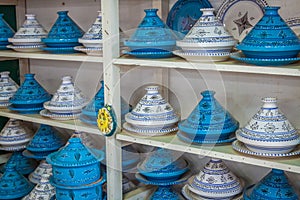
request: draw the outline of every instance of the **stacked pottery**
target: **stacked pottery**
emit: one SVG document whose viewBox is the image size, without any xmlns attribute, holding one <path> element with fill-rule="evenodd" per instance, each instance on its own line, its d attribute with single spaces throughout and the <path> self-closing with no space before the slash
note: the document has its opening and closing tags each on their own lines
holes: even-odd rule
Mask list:
<svg viewBox="0 0 300 200">
<path fill-rule="evenodd" d="M 28 195 L 21 199 L 24 200 L 52 200 L 52 199 L 55 194 L 55 188 L 51 185 L 49 181 L 50 175 L 46 174 L 45 173 L 42 177 L 42 178 L 40 181 Z"/>
<path fill-rule="evenodd" d="M 39 165 L 28 177 L 28 178 L 32 183 L 37 184 L 41 181 L 43 175 L 52 175 L 52 166 L 49 164 L 44 160 L 42 160 Z"/>
<path fill-rule="evenodd" d="M 250 120 L 246 125 L 247 126 L 241 128 L 236 132 L 236 136 L 238 140 L 233 143 L 233 148 L 238 151 L 249 154 L 260 156 L 282 156 L 293 155 L 289 153 L 300 143 L 300 136 L 295 128 L 291 124 L 286 117 L 278 108 L 277 103 L 277 98 L 267 97 L 262 99 L 263 104 L 261 108 Z"/>
<path fill-rule="evenodd" d="M 73 47 L 80 45 L 77 39 L 82 37 L 84 33 L 80 27 L 68 16 L 68 11 L 59 11 L 58 13 L 57 11 L 58 17 L 56 21 L 49 32 L 48 37 L 42 39 L 42 43 L 43 42 L 48 46 L 43 48 L 43 50 L 48 51 L 52 53 L 63 54 L 68 53 L 72 53 L 76 52 Z"/>
<path fill-rule="evenodd" d="M 175 47 L 176 40 L 176 36 L 171 29 L 169 29 L 165 23 L 158 17 L 157 13 L 158 9 L 145 9 L 146 16 L 143 19 L 136 30 L 124 44 L 129 47 L 131 51 L 124 53 L 127 54 L 132 55 L 139 58 L 161 58 L 168 57 L 172 56 L 172 51 Z"/>
<path fill-rule="evenodd" d="M 212 199 L 210 200 L 217 199 L 228 200 L 234 198 L 242 192 L 243 188 L 241 181 L 229 170 L 222 160 L 218 159 L 211 159 L 206 165 L 203 170 L 199 172 L 200 173 L 189 178 L 188 183 L 183 187 L 182 192 L 184 196 L 188 199 Z"/>
<path fill-rule="evenodd" d="M 8 38 L 12 37 L 13 36 L 15 32 L 8 24 L 3 18 L 3 14 L 1 12 L 0 17 L 0 50 L 4 50 L 8 48 L 5 46 L 9 45 Z"/>
<path fill-rule="evenodd" d="M 76 87 L 72 81 L 72 77 L 70 76 L 63 76 L 62 78 L 62 82 L 60 86 L 55 93 L 50 101 L 45 102 L 44 105 L 45 109 L 40 112 L 41 116 L 49 117 L 53 119 L 62 120 L 76 119 L 80 116 L 82 109 L 82 108 L 88 104 L 88 98 L 82 93 L 80 89 Z"/>
<path fill-rule="evenodd" d="M 35 80 L 34 75 L 36 74 L 25 74 L 25 79 L 14 95 L 9 101 L 11 104 L 8 108 L 11 110 L 16 111 L 20 113 L 27 114 L 32 114 L 39 113 L 39 111 L 43 109 L 43 103 L 51 99 L 51 95 Z"/>
<path fill-rule="evenodd" d="M 26 157 L 38 159 L 46 159 L 47 155 L 51 153 L 58 150 L 60 148 L 65 145 L 66 139 L 52 127 L 48 125 L 41 124 L 39 129 L 37 131 L 32 139 L 27 146 L 25 151 L 23 153 Z"/>
<path fill-rule="evenodd" d="M 22 26 L 19 29 L 14 35 L 13 37 L 8 39 L 8 41 L 12 43 L 14 45 L 8 45 L 7 47 L 12 49 L 16 51 L 25 52 L 34 52 L 41 51 L 41 48 L 45 45 L 41 42 L 41 38 L 46 38 L 48 33 L 41 24 L 37 21 L 36 16 L 35 14 L 27 14 L 25 15 L 26 19 Z"/>
<path fill-rule="evenodd" d="M 148 200 L 166 199 L 171 200 L 179 200 L 181 199 L 180 195 L 175 192 L 171 187 L 173 185 L 179 184 L 187 180 L 189 174 L 185 172 L 189 171 L 189 163 L 184 159 L 177 157 L 176 153 L 165 149 L 159 148 L 153 152 L 143 161 L 139 163 L 137 167 L 139 173 L 136 174 L 136 178 L 141 182 L 146 184 L 155 185 L 159 186 L 157 189 Z"/>
<path fill-rule="evenodd" d="M 159 86 L 150 86 L 146 88 L 147 93 L 143 96 L 134 109 L 129 113 L 125 115 L 125 119 L 126 123 L 123 124 L 123 128 L 132 133 L 147 136 L 156 136 L 168 134 L 177 130 L 177 126 L 176 123 L 178 122 L 179 118 L 169 103 L 163 98 L 159 92 Z"/>
<path fill-rule="evenodd" d="M 22 121 L 14 119 L 10 119 L 3 128 L 0 133 L 0 150 L 11 151 L 18 151 L 22 150 L 26 148 L 26 146 L 31 139 L 33 135 L 33 131 L 29 129 L 24 125 L 23 125 Z"/>
<path fill-rule="evenodd" d="M 202 15 L 199 19 L 184 38 L 184 39 L 176 42 L 176 45 L 183 50 L 177 50 L 173 52 L 174 54 L 182 57 L 189 61 L 199 62 L 212 61 L 222 61 L 228 59 L 233 47 L 236 43 L 234 39 L 225 29 L 222 23 L 213 15 L 214 8 L 204 8 L 199 10 L 204 13 Z"/>
<path fill-rule="evenodd" d="M 83 37 L 78 39 L 79 43 L 81 43 L 85 46 L 78 46 L 73 49 L 84 52 L 88 55 L 95 56 L 101 56 L 102 54 L 102 42 L 103 44 L 102 37 L 102 16 L 101 11 L 98 11 L 99 14 L 98 15 L 95 21 L 89 29 L 83 36 Z"/>
<path fill-rule="evenodd" d="M 0 199 L 3 200 L 14 200 L 19 199 L 25 196 L 30 193 L 30 192 L 33 188 L 34 187 L 32 183 L 31 183 L 22 175 L 16 170 L 15 171 L 15 166 L 12 164 L 7 164 L 5 168 L 5 172 L 4 173 L 0 179 Z"/>
<path fill-rule="evenodd" d="M 269 199 L 276 200 L 298 200 L 299 198 L 295 191 L 289 183 L 284 171 L 276 169 L 272 169 L 260 182 L 247 188 L 244 193 L 244 196 L 243 196 L 245 200 L 271 200 Z"/>
<path fill-rule="evenodd" d="M 53 169 L 53 175 L 50 180 L 51 184 L 56 187 L 56 200 L 72 200 L 93 199 L 102 200 L 102 185 L 105 181 L 105 178 L 101 172 L 100 165 L 100 161 L 104 158 L 104 153 L 100 154 L 99 151 L 97 159 L 91 152 L 91 150 L 83 145 L 80 138 L 74 138 L 76 137 L 70 139 L 68 145 L 56 152 L 51 154 L 47 158 L 47 162 L 51 164 Z"/>
<path fill-rule="evenodd" d="M 196 107 L 188 117 L 188 118 L 179 122 L 178 127 L 179 131 L 177 132 L 177 136 L 182 140 L 189 143 L 210 144 L 232 142 L 236 138 L 232 136 L 239 126 L 239 124 L 229 112 L 222 107 L 220 103 L 216 100 L 214 96 L 215 92 L 207 90 L 200 93 L 203 97 L 199 103 Z"/>
<path fill-rule="evenodd" d="M 242 51 L 243 55 L 239 53 L 231 56 L 232 58 L 248 63 L 258 65 L 282 65 L 291 63 L 296 61 L 300 59 L 297 55 L 300 51 L 300 40 L 290 27 L 286 23 L 280 16 L 278 13 L 279 7 L 265 7 L 265 11 L 264 15 L 260 20 L 236 48 Z"/>
<path fill-rule="evenodd" d="M 19 87 L 9 76 L 10 72 L 8 71 L 3 71 L 5 72 L 0 72 L 0 108 L 5 108 L 11 104 L 10 102 L 9 104 L 9 99 L 15 94 Z"/>
</svg>

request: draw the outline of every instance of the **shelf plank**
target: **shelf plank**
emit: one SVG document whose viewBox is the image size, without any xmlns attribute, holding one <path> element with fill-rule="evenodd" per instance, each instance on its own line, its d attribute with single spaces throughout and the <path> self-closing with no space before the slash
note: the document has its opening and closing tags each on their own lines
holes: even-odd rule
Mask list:
<svg viewBox="0 0 300 200">
<path fill-rule="evenodd" d="M 89 56 L 85 54 L 81 53 L 69 54 L 52 54 L 44 52 L 36 52 L 32 53 L 18 52 L 10 50 L 3 50 L 5 51 L 0 51 L 0 57 L 20 58 L 37 59 L 52 60 L 67 61 L 86 62 L 90 62 L 101 63 L 103 62 L 103 58 L 101 57 L 93 56 Z"/>
<path fill-rule="evenodd" d="M 14 112 L 7 109 L 1 109 L 0 112 L 0 116 L 16 119 L 17 119 L 25 121 L 48 125 L 56 127 L 85 132 L 99 135 L 103 135 L 97 127 L 95 126 L 82 123 L 80 120 L 69 120 L 63 121 L 55 120 L 48 118 L 42 116 L 38 114 L 25 114 L 25 115 Z"/>
<path fill-rule="evenodd" d="M 231 59 L 223 62 L 219 62 L 197 63 L 188 62 L 182 58 L 176 57 L 161 59 L 136 59 L 127 55 L 125 55 L 113 60 L 113 64 L 123 66 L 135 66 L 152 67 L 167 68 L 188 69 L 209 71 L 232 72 L 244 73 L 265 74 L 272 75 L 295 76 L 300 76 L 300 62 L 296 62 L 296 63 L 285 66 L 271 67 L 259 66 L 249 65 Z"/>
<path fill-rule="evenodd" d="M 264 158 L 256 157 L 239 153 L 234 150 L 230 144 L 219 146 L 209 146 L 193 145 L 185 143 L 179 140 L 176 135 L 161 136 L 153 137 L 144 137 L 134 136 L 123 131 L 123 132 L 116 135 L 117 139 L 123 141 L 136 143 L 164 148 L 179 151 L 205 156 L 217 158 L 227 160 L 264 167 L 281 169 L 290 172 L 299 173 L 300 169 L 300 157 L 284 158 Z"/>
<path fill-rule="evenodd" d="M 17 0 L 0 0 L 0 5 L 17 5 L 18 1 L 17 3 Z"/>
</svg>

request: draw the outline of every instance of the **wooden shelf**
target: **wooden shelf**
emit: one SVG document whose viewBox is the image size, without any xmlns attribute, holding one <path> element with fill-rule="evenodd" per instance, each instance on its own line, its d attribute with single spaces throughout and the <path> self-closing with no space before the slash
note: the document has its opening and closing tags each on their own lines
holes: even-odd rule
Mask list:
<svg viewBox="0 0 300 200">
<path fill-rule="evenodd" d="M 101 63 L 103 62 L 103 58 L 101 57 L 93 56 L 89 56 L 85 54 L 81 53 L 69 54 L 52 54 L 44 52 L 26 53 L 13 51 L 11 50 L 3 50 L 5 51 L 0 51 L 0 57 L 15 58 L 19 58 L 38 59 L 52 60 L 67 61 L 86 62 L 90 62 Z"/>
<path fill-rule="evenodd" d="M 220 62 L 212 63 L 214 62 L 204 63 L 192 63 L 178 57 L 175 57 L 163 59 L 137 59 L 127 55 L 113 60 L 113 64 L 123 66 L 136 66 L 151 67 L 168 68 L 172 69 L 173 68 L 181 69 L 204 70 L 208 71 L 231 72 L 244 73 L 265 74 L 272 75 L 295 76 L 300 76 L 300 64 L 299 62 L 285 66 L 275 67 L 271 67 L 248 65 L 237 61 L 231 60 L 224 62 Z"/>
<path fill-rule="evenodd" d="M 278 158 L 263 158 L 246 155 L 235 151 L 230 144 L 219 146 L 209 146 L 193 145 L 183 142 L 178 139 L 176 135 L 163 136 L 153 137 L 144 137 L 134 136 L 127 133 L 124 131 L 121 133 L 117 134 L 116 138 L 123 141 L 136 143 L 164 148 L 179 151 L 205 156 L 234 161 L 247 164 L 271 168 L 275 168 L 280 169 L 291 172 L 299 173 L 300 169 L 300 157 Z"/>
</svg>

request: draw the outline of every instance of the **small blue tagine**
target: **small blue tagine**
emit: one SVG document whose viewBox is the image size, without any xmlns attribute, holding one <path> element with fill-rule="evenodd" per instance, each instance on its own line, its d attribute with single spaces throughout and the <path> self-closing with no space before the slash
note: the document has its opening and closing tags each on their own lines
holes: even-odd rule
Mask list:
<svg viewBox="0 0 300 200">
<path fill-rule="evenodd" d="M 1 12 L 0 17 L 0 50 L 8 49 L 5 47 L 9 44 L 8 39 L 8 38 L 13 37 L 13 36 L 15 32 L 7 23 L 3 18 L 4 13 L 3 15 Z"/>
<path fill-rule="evenodd" d="M 203 97 L 202 99 L 196 107 L 188 117 L 188 118 L 180 122 L 179 121 L 177 136 L 182 140 L 186 142 L 193 143 L 197 143 L 210 144 L 219 143 L 232 142 L 236 138 L 231 136 L 239 128 L 239 124 L 229 112 L 223 108 L 220 104 L 214 97 L 215 92 L 207 90 L 200 93 Z"/>
<path fill-rule="evenodd" d="M 299 198 L 296 193 L 292 187 L 289 183 L 284 171 L 276 169 L 272 169 L 272 171 L 263 178 L 259 183 L 254 186 L 250 186 L 244 193 L 244 199 L 247 200 L 271 200 L 269 199 L 276 200 L 298 200 Z"/>
<path fill-rule="evenodd" d="M 146 16 L 145 16 L 132 36 L 128 40 L 123 43 L 131 49 L 131 51 L 126 53 L 140 58 L 160 58 L 173 56 L 171 51 L 175 48 L 176 40 L 176 36 L 171 29 L 169 29 L 163 21 L 158 17 L 157 13 L 158 9 L 145 9 Z"/>
</svg>

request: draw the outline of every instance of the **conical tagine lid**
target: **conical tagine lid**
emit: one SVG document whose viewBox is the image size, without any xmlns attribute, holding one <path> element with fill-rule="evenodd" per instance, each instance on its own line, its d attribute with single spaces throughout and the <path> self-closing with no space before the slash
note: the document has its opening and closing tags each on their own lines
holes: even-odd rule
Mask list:
<svg viewBox="0 0 300 200">
<path fill-rule="evenodd" d="M 10 73 L 9 71 L 5 71 L 0 73 L 0 107 L 8 107 L 6 106 L 10 105 L 9 100 L 16 92 L 18 90 L 19 86 L 11 79 L 9 75 Z"/>
<path fill-rule="evenodd" d="M 42 160 L 38 166 L 29 176 L 30 177 L 28 177 L 31 182 L 35 184 L 38 184 L 42 178 L 43 174 L 52 175 L 52 166 L 49 164 L 44 160 Z"/>
<path fill-rule="evenodd" d="M 8 42 L 8 38 L 9 38 L 13 36 L 15 32 L 8 24 L 3 18 L 4 13 L 3 15 L 1 12 L 0 17 L 0 45 L 1 49 L 3 46 L 3 48 L 7 47 L 5 45 L 9 44 Z"/>
<path fill-rule="evenodd" d="M 299 198 L 296 193 L 295 191 L 289 183 L 284 171 L 276 169 L 272 169 L 272 171 L 266 175 L 263 179 L 252 188 L 248 188 L 245 192 L 244 195 L 244 199 L 247 200 L 271 200 L 269 199 L 276 200 L 298 200 Z"/>
<path fill-rule="evenodd" d="M 206 165 L 203 170 L 202 170 L 196 175 L 190 178 L 188 182 L 188 189 L 192 192 L 200 196 L 201 197 L 212 199 L 216 199 L 220 198 L 229 199 L 233 197 L 242 192 L 242 186 L 240 181 L 227 167 L 222 160 L 218 159 L 211 159 Z"/>
<path fill-rule="evenodd" d="M 34 187 L 32 183 L 31 183 L 23 176 L 18 172 L 15 170 L 15 166 L 13 164 L 9 164 L 5 166 L 5 171 L 3 175 L 0 179 L 0 199 L 6 200 L 13 199 L 18 199 L 23 197 L 29 193 L 33 188 Z"/>
<path fill-rule="evenodd" d="M 229 112 L 223 108 L 220 104 L 214 97 L 215 92 L 207 90 L 200 93 L 203 97 L 199 103 L 196 107 L 188 117 L 188 118 L 180 122 L 178 126 L 179 132 L 186 135 L 186 137 L 199 143 L 209 141 L 218 141 L 225 140 L 229 138 L 231 134 L 235 132 L 239 126 L 239 124 Z"/>
</svg>

